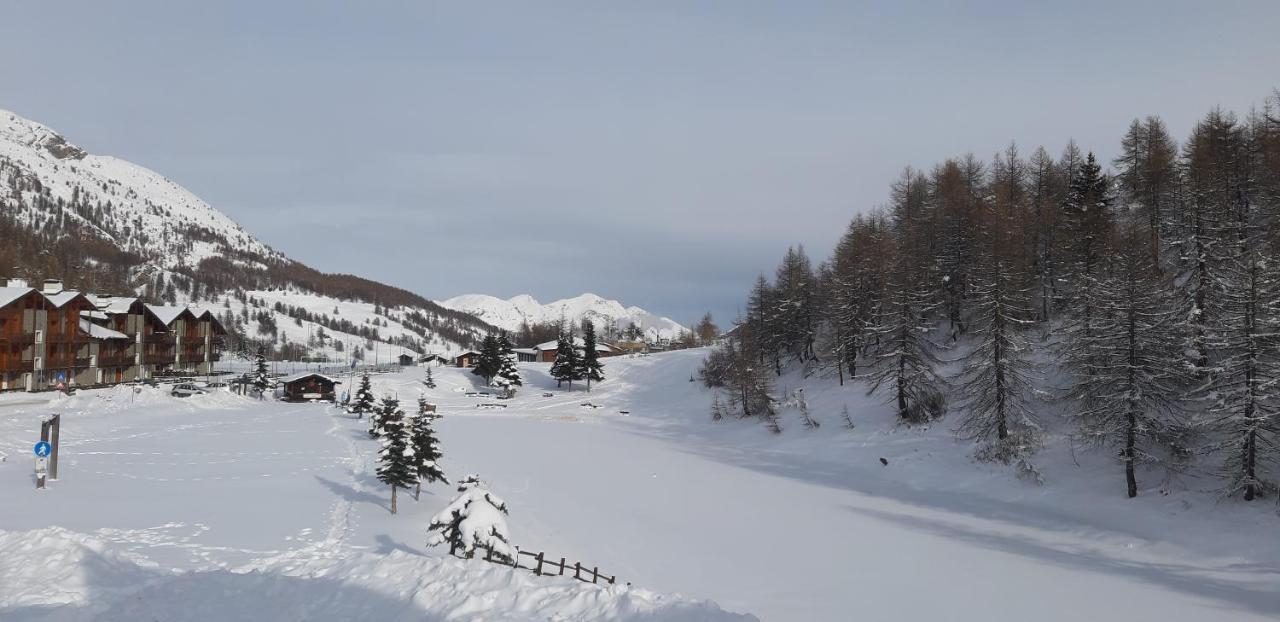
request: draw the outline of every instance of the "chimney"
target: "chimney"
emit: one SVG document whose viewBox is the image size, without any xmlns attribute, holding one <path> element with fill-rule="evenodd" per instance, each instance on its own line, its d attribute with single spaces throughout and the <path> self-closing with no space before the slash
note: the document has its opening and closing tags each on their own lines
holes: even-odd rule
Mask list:
<svg viewBox="0 0 1280 622">
<path fill-rule="evenodd" d="M 7 287 L 16 288 L 25 288 L 29 286 L 26 280 L 18 278 L 9 278 L 7 281 Z"/>
<path fill-rule="evenodd" d="M 57 279 L 44 279 L 42 293 L 48 295 L 55 295 L 61 293 L 63 290 L 63 284 L 61 280 Z"/>
</svg>

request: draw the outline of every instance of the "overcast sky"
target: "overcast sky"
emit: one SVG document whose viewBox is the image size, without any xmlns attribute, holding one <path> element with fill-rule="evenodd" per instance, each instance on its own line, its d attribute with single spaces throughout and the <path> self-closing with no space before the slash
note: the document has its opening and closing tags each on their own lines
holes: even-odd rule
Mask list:
<svg viewBox="0 0 1280 622">
<path fill-rule="evenodd" d="M 115 155 L 155 169 L 196 193 L 274 247 L 321 270 L 357 273 L 439 299 L 462 293 L 531 294 L 544 302 L 589 291 L 689 322 L 708 309 L 728 321 L 757 272 L 771 272 L 788 245 L 800 243 L 824 257 L 853 214 L 884 203 L 890 182 L 905 165 L 923 166 L 970 151 L 984 159 L 1014 140 L 1027 152 L 1042 143 L 1056 155 L 1069 137 L 1109 159 L 1133 116 L 1159 113 L 1179 139 L 1213 105 L 1244 112 L 1280 84 L 1280 2 L 1065 2 L 883 3 L 725 2 L 551 3 L 93 2 L 8 2 L 0 12 L 0 106 L 53 127 L 92 152 Z"/>
</svg>

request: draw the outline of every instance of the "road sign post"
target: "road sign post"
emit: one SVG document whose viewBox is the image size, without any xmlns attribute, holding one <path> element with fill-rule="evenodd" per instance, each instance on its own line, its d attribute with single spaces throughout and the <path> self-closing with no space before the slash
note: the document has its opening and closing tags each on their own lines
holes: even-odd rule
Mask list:
<svg viewBox="0 0 1280 622">
<path fill-rule="evenodd" d="M 59 478 L 58 474 L 60 438 L 60 414 L 54 414 L 50 420 L 50 436 L 49 440 L 51 447 L 49 459 L 48 477 L 56 482 Z"/>
<path fill-rule="evenodd" d="M 35 462 L 35 469 L 36 485 L 37 489 L 42 489 L 46 488 L 47 465 L 48 457 L 52 451 L 52 447 L 48 441 L 43 439 L 34 445 Z M 42 429 L 42 437 L 46 430 Z"/>
</svg>

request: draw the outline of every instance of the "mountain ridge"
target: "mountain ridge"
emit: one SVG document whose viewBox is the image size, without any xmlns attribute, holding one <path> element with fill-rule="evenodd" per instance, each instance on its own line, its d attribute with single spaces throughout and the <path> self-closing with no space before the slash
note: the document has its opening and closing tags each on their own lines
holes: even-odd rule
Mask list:
<svg viewBox="0 0 1280 622">
<path fill-rule="evenodd" d="M 637 306 L 625 306 L 617 300 L 611 300 L 592 293 L 585 293 L 574 297 L 557 300 L 544 304 L 529 294 L 520 294 L 507 299 L 485 294 L 464 294 L 437 302 L 445 307 L 469 313 L 490 324 L 508 331 L 518 331 L 523 323 L 534 324 L 554 323 L 562 319 L 575 323 L 589 318 L 601 329 L 624 332 L 633 325 L 639 328 L 648 340 L 676 339 L 689 329 L 669 318 L 652 313 Z"/>
</svg>

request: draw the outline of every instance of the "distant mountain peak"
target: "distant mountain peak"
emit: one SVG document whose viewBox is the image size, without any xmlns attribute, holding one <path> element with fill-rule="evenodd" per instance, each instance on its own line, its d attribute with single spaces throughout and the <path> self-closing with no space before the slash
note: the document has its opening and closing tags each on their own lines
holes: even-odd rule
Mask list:
<svg viewBox="0 0 1280 622">
<path fill-rule="evenodd" d="M 498 328 L 515 331 L 525 322 L 533 324 L 557 321 L 562 318 L 575 323 L 586 318 L 602 328 L 608 327 L 625 330 L 634 325 L 640 328 L 649 339 L 673 339 L 688 329 L 671 319 L 654 314 L 636 306 L 628 306 L 590 292 L 544 304 L 527 294 L 517 295 L 505 300 L 494 296 L 482 294 L 466 294 L 438 302 L 444 307 L 471 314 Z"/>
</svg>

